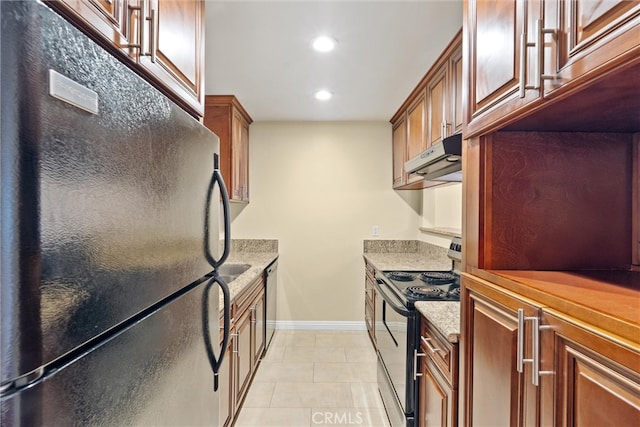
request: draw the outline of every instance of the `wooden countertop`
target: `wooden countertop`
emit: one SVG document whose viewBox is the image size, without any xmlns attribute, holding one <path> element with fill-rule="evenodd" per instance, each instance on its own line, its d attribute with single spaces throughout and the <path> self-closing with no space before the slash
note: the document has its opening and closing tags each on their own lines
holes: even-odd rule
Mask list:
<svg viewBox="0 0 640 427">
<path fill-rule="evenodd" d="M 585 271 L 542 271 L 520 270 L 485 270 L 475 269 L 470 273 L 538 302 L 542 307 L 548 307 L 570 315 L 577 319 L 594 325 L 601 329 L 640 344 L 640 273 L 629 271 L 607 271 L 603 270 Z"/>
</svg>

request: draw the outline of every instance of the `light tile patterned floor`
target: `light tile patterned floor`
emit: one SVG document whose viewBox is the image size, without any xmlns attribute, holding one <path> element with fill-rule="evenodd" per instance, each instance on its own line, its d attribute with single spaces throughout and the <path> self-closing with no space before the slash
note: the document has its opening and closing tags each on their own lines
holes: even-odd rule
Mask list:
<svg viewBox="0 0 640 427">
<path fill-rule="evenodd" d="M 259 367 L 236 422 L 237 427 L 333 426 L 388 427 L 388 421 L 376 385 L 376 355 L 366 332 L 308 331 L 288 331 L 278 330 L 266 355 Z"/>
</svg>

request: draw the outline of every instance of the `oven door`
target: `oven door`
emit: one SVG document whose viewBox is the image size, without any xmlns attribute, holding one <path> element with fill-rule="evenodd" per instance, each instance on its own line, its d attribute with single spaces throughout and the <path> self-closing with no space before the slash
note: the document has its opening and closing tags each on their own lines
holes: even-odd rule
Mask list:
<svg viewBox="0 0 640 427">
<path fill-rule="evenodd" d="M 378 353 L 378 384 L 388 415 L 393 426 L 408 426 L 413 417 L 415 395 L 413 381 L 408 385 L 408 380 L 412 380 L 408 371 L 413 369 L 412 359 L 408 356 L 414 346 L 408 337 L 413 336 L 411 332 L 415 324 L 415 312 L 406 308 L 386 283 L 379 278 L 375 286 L 379 296 L 376 300 L 376 323 L 375 330 Z"/>
</svg>

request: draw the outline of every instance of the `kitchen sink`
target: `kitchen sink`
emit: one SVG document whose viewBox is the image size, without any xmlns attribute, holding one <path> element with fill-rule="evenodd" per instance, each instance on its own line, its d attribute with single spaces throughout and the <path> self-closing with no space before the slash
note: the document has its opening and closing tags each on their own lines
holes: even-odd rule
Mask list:
<svg viewBox="0 0 640 427">
<path fill-rule="evenodd" d="M 250 268 L 250 264 L 223 264 L 218 270 L 219 276 L 227 283 L 229 283 L 236 279 L 239 276 Z"/>
</svg>

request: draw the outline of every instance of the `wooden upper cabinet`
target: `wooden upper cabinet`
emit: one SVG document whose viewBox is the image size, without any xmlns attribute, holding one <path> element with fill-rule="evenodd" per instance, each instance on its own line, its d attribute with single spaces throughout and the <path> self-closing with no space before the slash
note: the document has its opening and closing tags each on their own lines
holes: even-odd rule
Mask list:
<svg viewBox="0 0 640 427">
<path fill-rule="evenodd" d="M 544 37 L 544 73 L 550 76 L 544 82 L 545 95 L 550 95 L 567 84 L 576 85 L 606 74 L 616 67 L 637 60 L 640 49 L 640 2 L 621 0 L 575 0 L 571 1 L 545 0 L 545 11 L 544 28 L 547 33 Z"/>
<path fill-rule="evenodd" d="M 412 158 L 424 151 L 427 147 L 425 129 L 425 121 L 426 101 L 425 92 L 423 91 L 408 109 L 407 112 L 407 160 Z"/>
<path fill-rule="evenodd" d="M 531 60 L 532 54 L 526 44 L 532 42 L 534 35 L 529 30 L 541 15 L 541 3 L 537 1 L 515 0 L 468 1 L 466 9 L 466 33 L 468 46 L 465 64 L 465 78 L 468 85 L 465 138 L 477 136 L 481 131 L 496 127 L 532 101 L 540 100 L 540 90 L 527 90 L 531 84 L 529 76 L 534 68 Z M 522 43 L 525 36 L 527 43 Z"/>
<path fill-rule="evenodd" d="M 451 101 L 448 96 L 450 92 L 447 85 L 448 69 L 448 62 L 440 67 L 436 72 L 433 78 L 428 82 L 426 90 L 427 92 L 427 101 L 428 105 L 427 112 L 428 134 L 427 135 L 427 148 L 440 141 L 450 133 L 451 124 L 451 120 L 449 116 L 448 105 Z"/>
<path fill-rule="evenodd" d="M 454 134 L 462 132 L 464 120 L 463 119 L 463 64 L 462 47 L 460 43 L 451 56 L 449 61 L 450 79 L 450 92 L 449 99 L 451 100 L 450 107 L 450 124 L 453 128 L 450 134 Z"/>
<path fill-rule="evenodd" d="M 171 98 L 175 102 L 195 117 L 201 117 L 204 113 L 204 92 L 203 88 L 204 70 L 204 0 L 58 0 L 47 3 L 109 50 L 131 65 L 139 73 Z"/>
<path fill-rule="evenodd" d="M 396 188 L 406 184 L 406 174 L 404 171 L 404 164 L 406 160 L 407 139 L 406 114 L 399 117 L 397 122 L 392 124 L 392 135 L 393 179 L 393 187 Z"/>
<path fill-rule="evenodd" d="M 462 35 L 461 30 L 452 40 L 434 64 L 391 119 L 393 130 L 393 187 L 397 189 L 420 189 L 441 183 L 426 181 L 419 174 L 407 174 L 404 170 L 404 163 L 423 152 L 433 144 L 439 142 L 443 137 L 461 131 L 462 125 Z"/>
<path fill-rule="evenodd" d="M 464 74 L 468 87 L 468 98 L 465 104 L 465 138 L 472 138 L 515 124 L 520 120 L 540 111 L 545 106 L 571 97 L 578 91 L 600 82 L 619 71 L 637 64 L 640 53 L 640 3 L 634 1 L 614 0 L 489 0 L 468 0 L 465 4 L 465 16 L 466 52 Z M 613 77 L 616 81 L 614 85 L 623 92 L 637 90 L 637 83 L 629 79 L 625 82 Z M 549 120 L 541 119 L 527 130 L 544 130 L 550 126 Z M 582 127 L 593 128 L 588 114 Z M 589 103 L 602 102 L 595 95 Z M 553 125 L 560 130 L 559 119 Z"/>
<path fill-rule="evenodd" d="M 204 70 L 204 0 L 142 0 L 147 2 L 144 12 L 146 13 L 144 35 L 144 44 L 139 60 L 140 65 L 165 87 L 180 97 L 187 107 L 199 116 L 204 114 L 203 104 L 204 98 L 203 86 Z"/>
<path fill-rule="evenodd" d="M 220 166 L 222 175 L 228 190 L 230 201 L 249 203 L 249 127 L 252 122 L 251 118 L 234 95 L 206 95 L 205 100 L 205 106 L 204 125 L 218 135 L 220 139 Z"/>
</svg>

